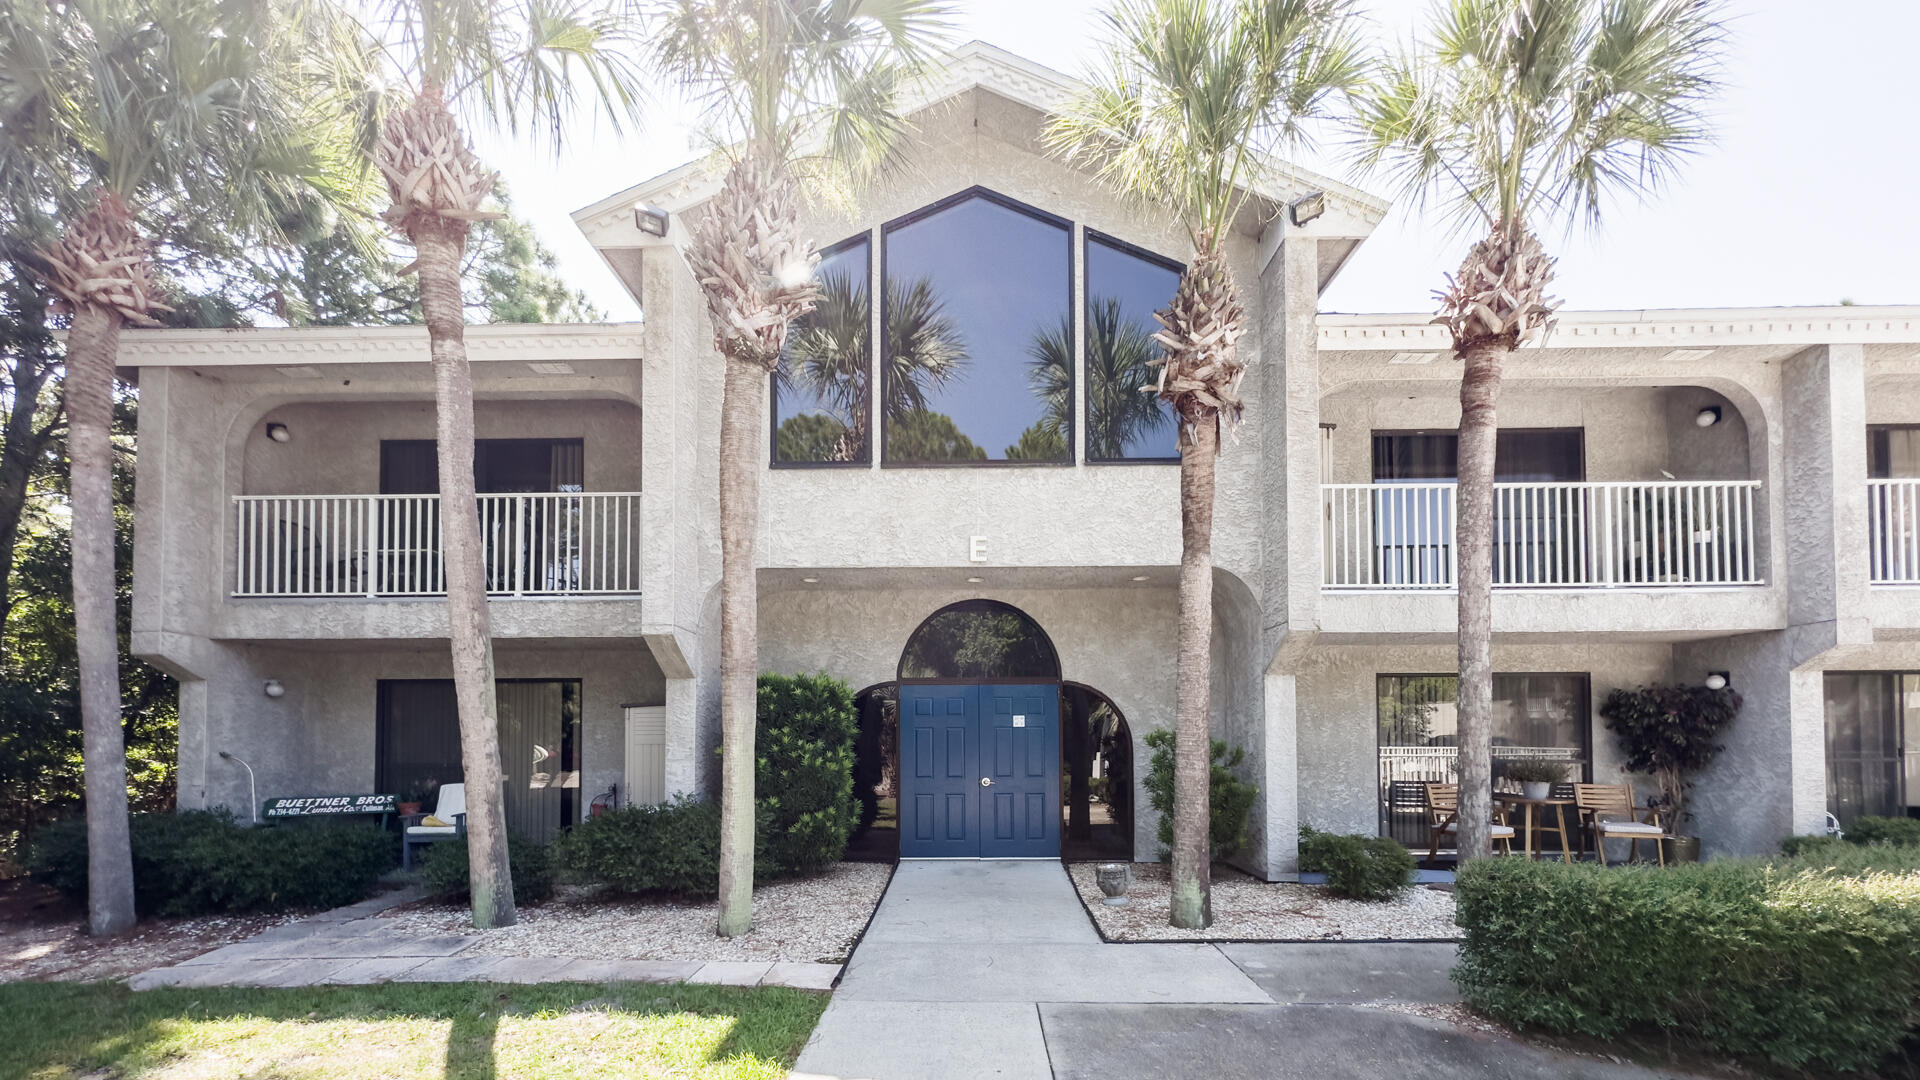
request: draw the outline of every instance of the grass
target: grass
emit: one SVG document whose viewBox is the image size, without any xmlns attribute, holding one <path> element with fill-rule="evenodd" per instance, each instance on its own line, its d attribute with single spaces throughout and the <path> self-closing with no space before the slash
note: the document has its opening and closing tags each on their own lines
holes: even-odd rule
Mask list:
<svg viewBox="0 0 1920 1080">
<path fill-rule="evenodd" d="M 0 1043 L 0 1080 L 106 1080 L 271 1077 L 277 1080 L 387 1078 L 571 1080 L 637 1076 L 736 1080 L 783 1079 L 826 1005 L 826 996 L 776 988 L 750 990 L 713 986 L 626 984 L 592 985 L 408 984 L 290 989 L 163 989 L 135 993 L 118 984 L 15 983 L 0 985 L 0 1013 L 8 1033 Z"/>
</svg>

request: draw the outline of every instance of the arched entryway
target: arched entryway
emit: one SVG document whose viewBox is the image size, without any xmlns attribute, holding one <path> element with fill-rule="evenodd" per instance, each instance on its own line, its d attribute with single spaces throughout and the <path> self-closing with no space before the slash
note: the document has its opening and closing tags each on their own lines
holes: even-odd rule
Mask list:
<svg viewBox="0 0 1920 1080">
<path fill-rule="evenodd" d="M 855 696 L 861 722 L 853 777 L 862 812 L 848 857 L 883 861 L 904 857 L 1014 857 L 1131 858 L 1133 806 L 1132 742 L 1124 719 L 1113 703 L 1092 686 L 1063 681 L 1059 655 L 1045 631 L 1021 609 L 996 601 L 977 599 L 953 603 L 930 614 L 908 637 L 900 657 L 897 680 L 866 687 Z"/>
</svg>

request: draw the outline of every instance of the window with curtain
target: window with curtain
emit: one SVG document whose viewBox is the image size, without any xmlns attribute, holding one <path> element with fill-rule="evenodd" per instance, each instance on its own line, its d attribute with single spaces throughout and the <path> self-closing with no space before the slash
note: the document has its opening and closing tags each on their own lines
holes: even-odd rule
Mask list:
<svg viewBox="0 0 1920 1080">
<path fill-rule="evenodd" d="M 1152 363 L 1163 353 L 1154 336 L 1160 329 L 1153 313 L 1168 306 L 1178 286 L 1182 265 L 1089 231 L 1085 246 L 1085 325 L 1086 455 L 1088 461 L 1178 461 L 1177 424 L 1171 409 L 1157 394 L 1142 389 L 1156 383 L 1160 369 Z"/>
<path fill-rule="evenodd" d="M 1072 259 L 1069 223 L 985 190 L 972 189 L 883 228 L 884 318 L 881 401 L 885 461 L 890 464 L 1067 463 L 1072 462 L 1074 341 L 1071 305 Z"/>
<path fill-rule="evenodd" d="M 1909 739 L 1920 735 L 1910 724 L 1920 722 L 1920 672 L 1828 672 L 1824 679 L 1828 810 L 1846 827 L 1861 816 L 1920 816 L 1920 746 L 1909 750 Z"/>
<path fill-rule="evenodd" d="M 505 804 L 508 832 L 545 843 L 580 818 L 580 682 L 576 680 L 501 680 L 496 683 L 501 760 L 506 779 Z M 465 782 L 459 739 L 458 713 L 452 680 L 383 680 L 378 684 L 376 727 L 376 785 L 382 792 L 421 797 L 429 813 L 440 784 Z"/>
<path fill-rule="evenodd" d="M 1882 425 L 1869 427 L 1869 477 L 1876 479 L 1909 479 L 1920 478 L 1920 425 Z"/>
<path fill-rule="evenodd" d="M 793 323 L 781 361 L 772 378 L 773 460 L 775 464 L 866 464 L 870 459 L 869 441 L 871 338 L 870 268 L 871 242 L 864 234 L 823 251 L 815 274 L 822 294 L 814 311 Z"/>
<path fill-rule="evenodd" d="M 1457 783 L 1457 677 L 1452 675 L 1382 675 L 1377 677 L 1378 775 L 1382 833 L 1414 847 L 1427 842 L 1423 783 Z M 1492 753 L 1493 759 L 1542 759 L 1563 763 L 1567 782 L 1591 779 L 1591 737 L 1590 680 L 1586 674 L 1527 673 L 1494 675 Z"/>
</svg>

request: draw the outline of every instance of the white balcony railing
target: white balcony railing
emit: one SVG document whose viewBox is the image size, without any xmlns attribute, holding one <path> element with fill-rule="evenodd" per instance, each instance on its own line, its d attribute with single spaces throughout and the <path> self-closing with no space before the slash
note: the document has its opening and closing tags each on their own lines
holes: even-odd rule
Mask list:
<svg viewBox="0 0 1920 1080">
<path fill-rule="evenodd" d="M 1759 481 L 1667 481 L 1579 483 L 1501 483 L 1495 485 L 1493 557 L 1496 588 L 1665 588 L 1760 585 L 1754 524 Z M 1458 586 L 1455 483 L 1323 484 L 1323 587 L 1331 589 L 1450 591 Z"/>
<path fill-rule="evenodd" d="M 235 597 L 396 597 L 441 595 L 445 592 L 438 495 L 235 496 Z M 640 589 L 640 496 L 636 493 L 482 494 L 478 499 L 488 591 L 494 595 L 537 596 L 639 593 Z"/>
<path fill-rule="evenodd" d="M 1874 479 L 1868 481 L 1870 585 L 1920 585 L 1920 479 Z"/>
</svg>

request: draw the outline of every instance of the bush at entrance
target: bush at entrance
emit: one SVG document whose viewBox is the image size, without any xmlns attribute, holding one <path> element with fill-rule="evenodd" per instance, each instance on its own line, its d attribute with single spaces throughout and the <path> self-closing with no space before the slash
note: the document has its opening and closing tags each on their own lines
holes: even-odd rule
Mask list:
<svg viewBox="0 0 1920 1080">
<path fill-rule="evenodd" d="M 246 828 L 223 813 L 190 811 L 179 813 L 134 814 L 130 819 L 136 908 L 141 914 L 174 916 L 211 913 L 336 907 L 366 898 L 381 875 L 397 864 L 397 841 L 392 833 L 362 823 L 318 822 Z M 87 888 L 87 843 L 84 819 L 72 819 L 41 831 L 27 865 L 34 875 L 69 896 L 84 898 Z"/>
<path fill-rule="evenodd" d="M 720 825 L 718 804 L 682 795 L 661 805 L 628 807 L 595 817 L 571 829 L 555 844 L 558 864 L 586 878 L 630 894 L 662 893 L 701 898 L 717 895 Z M 768 878 L 772 860 L 768 856 L 770 818 L 763 809 L 756 824 L 756 878 Z"/>
<path fill-rule="evenodd" d="M 1257 787 L 1241 779 L 1231 771 L 1242 763 L 1245 751 L 1237 747 L 1230 752 L 1225 742 L 1213 741 L 1211 745 L 1211 759 L 1209 792 L 1210 858 L 1218 860 L 1244 846 L 1247 820 L 1257 793 Z M 1152 749 L 1151 770 L 1145 782 L 1152 806 L 1160 815 L 1158 834 L 1162 860 L 1166 859 L 1173 841 L 1173 773 L 1174 735 L 1170 731 L 1158 730 L 1146 734 L 1144 741 Z"/>
<path fill-rule="evenodd" d="M 430 893 L 447 898 L 465 898 L 470 892 L 470 855 L 466 838 L 462 836 L 449 840 L 442 840 L 429 846 L 421 863 L 422 882 Z M 509 837 L 508 847 L 511 877 L 515 903 L 537 903 L 551 897 L 553 883 L 551 862 L 547 847 L 515 834 Z"/>
<path fill-rule="evenodd" d="M 1412 854 L 1398 842 L 1385 837 L 1326 833 L 1304 826 L 1300 829 L 1299 860 L 1301 871 L 1326 873 L 1326 887 L 1337 896 L 1364 901 L 1381 901 L 1393 899 L 1411 887 L 1416 867 Z"/>
<path fill-rule="evenodd" d="M 756 799 L 772 826 L 767 848 L 774 874 L 804 874 L 818 871 L 843 857 L 849 837 L 859 819 L 860 809 L 853 785 L 858 719 L 851 690 L 845 683 L 822 674 L 785 676 L 765 674 L 758 679 Z"/>
<path fill-rule="evenodd" d="M 1872 1069 L 1920 1029 L 1920 853 L 1913 849 L 1808 843 L 1796 859 L 1730 859 L 1663 869 L 1489 859 L 1470 862 L 1457 875 L 1457 920 L 1466 932 L 1455 977 L 1469 1003 L 1502 1021 L 1610 1039 L 1628 1031 L 1656 1032 L 1713 1052 L 1768 1059 L 1791 1068 L 1825 1074 Z"/>
</svg>

